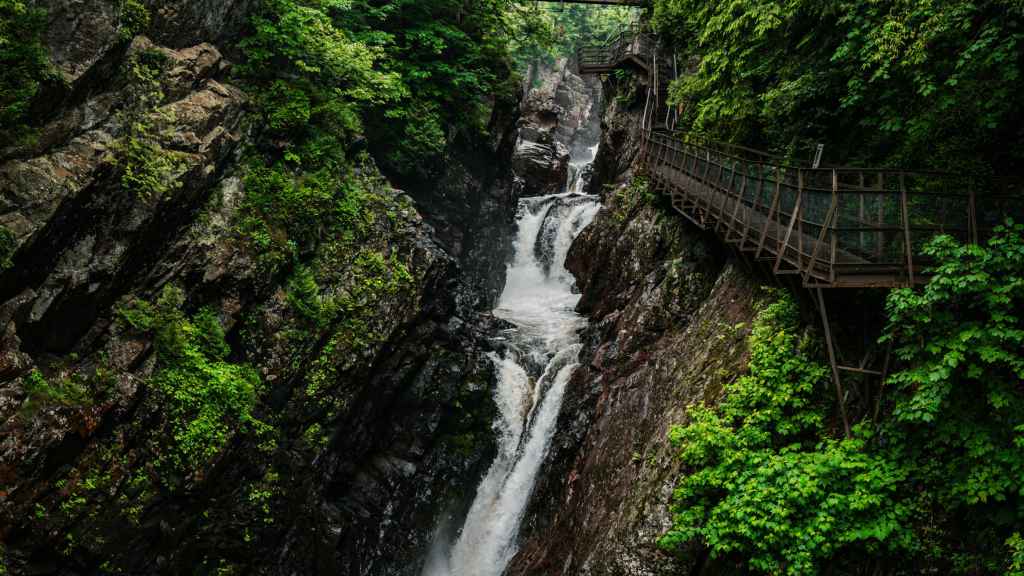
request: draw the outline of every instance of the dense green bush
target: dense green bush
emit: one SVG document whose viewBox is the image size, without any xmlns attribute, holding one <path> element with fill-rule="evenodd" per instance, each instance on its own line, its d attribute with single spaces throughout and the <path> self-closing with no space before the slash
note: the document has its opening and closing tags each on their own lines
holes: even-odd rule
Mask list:
<svg viewBox="0 0 1024 576">
<path fill-rule="evenodd" d="M 550 61 L 557 57 L 574 58 L 578 46 L 599 44 L 615 37 L 625 28 L 634 23 L 638 23 L 642 13 L 638 8 L 622 6 L 598 6 L 575 4 L 556 5 L 540 3 L 525 3 L 514 7 L 513 19 L 510 23 L 513 28 L 511 49 L 517 65 L 521 70 L 538 61 Z"/>
<path fill-rule="evenodd" d="M 270 273 L 292 264 L 326 238 L 357 233 L 366 216 L 363 191 L 353 171 L 357 160 L 351 152 L 353 142 L 361 136 L 367 107 L 392 102 L 405 92 L 396 74 L 379 69 L 384 50 L 360 42 L 339 25 L 338 13 L 349 9 L 346 3 L 327 0 L 261 0 L 252 22 L 252 31 L 240 44 L 246 59 L 237 69 L 240 79 L 254 96 L 264 133 L 259 147 L 250 151 L 243 182 L 247 190 L 238 229 L 256 248 L 265 267 Z"/>
<path fill-rule="evenodd" d="M 258 373 L 250 366 L 229 361 L 230 348 L 225 341 L 225 334 L 215 313 L 205 308 L 189 318 L 181 309 L 185 297 L 180 289 L 168 285 L 154 303 L 135 301 L 119 310 L 119 317 L 133 329 L 153 333 L 157 357 L 157 366 L 151 382 L 167 415 L 173 441 L 170 453 L 170 461 L 176 469 L 187 472 L 199 469 L 220 451 L 231 437 L 239 430 L 257 430 L 265 426 L 252 415 L 261 383 Z"/>
<path fill-rule="evenodd" d="M 26 0 L 0 0 L 0 138 L 1 146 L 26 137 L 29 133 L 27 116 L 32 100 L 38 93 L 43 83 L 54 78 L 46 50 L 41 41 L 42 35 L 46 28 L 46 12 Z"/>
<path fill-rule="evenodd" d="M 119 31 L 123 40 L 130 40 L 137 35 L 142 33 L 149 27 L 151 19 L 148 8 L 139 0 L 121 0 L 119 16 Z"/>
<path fill-rule="evenodd" d="M 468 3 L 445 0 L 353 0 L 349 9 L 339 12 L 340 22 L 362 43 L 380 50 L 385 56 L 379 64 L 401 80 L 402 92 L 394 102 L 372 108 L 368 117 L 369 136 L 378 160 L 388 171 L 398 175 L 420 177 L 436 175 L 437 160 L 459 134 L 476 135 L 486 128 L 493 99 L 509 99 L 514 95 L 516 83 L 512 74 L 509 46 L 510 19 L 519 3 L 514 0 L 487 0 Z"/>
<path fill-rule="evenodd" d="M 891 293 L 887 306 L 890 322 L 885 339 L 893 343 L 899 369 L 886 381 L 879 419 L 855 425 L 852 439 L 838 439 L 826 371 L 806 337 L 799 336 L 795 306 L 783 299 L 761 311 L 751 338 L 750 373 L 728 385 L 718 407 L 692 407 L 689 424 L 672 429 L 671 438 L 679 447 L 688 472 L 679 480 L 674 502 L 675 525 L 660 542 L 672 551 L 692 541 L 707 547 L 714 559 L 767 574 L 819 574 L 828 566 L 838 573 L 857 573 L 858 567 L 872 566 L 887 573 L 990 574 L 1021 571 L 1024 474 L 1024 345 L 1024 225 L 1006 225 L 984 246 L 963 246 L 946 236 L 932 241 L 927 253 L 942 263 L 924 290 L 900 289 Z"/>
<path fill-rule="evenodd" d="M 122 127 L 122 133 L 118 139 L 111 143 L 108 158 L 117 171 L 122 189 L 144 200 L 156 199 L 183 185 L 175 176 L 181 165 L 179 152 L 165 149 L 161 142 L 175 120 L 173 115 L 159 109 L 165 97 L 161 82 L 169 60 L 165 53 L 156 49 L 147 49 L 132 55 L 128 60 L 123 71 L 127 82 L 124 105 L 118 113 L 118 120 Z"/>
<path fill-rule="evenodd" d="M 724 557 L 766 574 L 814 574 L 820 563 L 841 551 L 865 553 L 883 544 L 890 549 L 908 548 L 910 539 L 901 526 L 908 511 L 893 498 L 903 471 L 863 450 L 870 438 L 864 428 L 851 440 L 831 440 L 827 435 L 828 393 L 827 367 L 819 362 L 810 337 L 800 334 L 798 311 L 792 300 L 782 297 L 760 311 L 751 336 L 750 373 L 725 386 L 723 401 L 715 408 L 697 406 L 690 409 L 690 424 L 673 428 L 670 434 L 690 472 L 681 478 L 675 493 L 674 528 L 661 539 L 661 546 L 672 549 L 695 539 L 706 545 L 714 558 Z"/>
</svg>

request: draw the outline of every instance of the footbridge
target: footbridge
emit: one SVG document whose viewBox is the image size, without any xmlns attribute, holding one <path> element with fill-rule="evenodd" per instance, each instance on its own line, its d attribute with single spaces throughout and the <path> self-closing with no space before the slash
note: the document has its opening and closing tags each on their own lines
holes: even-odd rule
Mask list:
<svg viewBox="0 0 1024 576">
<path fill-rule="evenodd" d="M 1009 215 L 1020 215 L 1020 198 L 978 190 L 979 181 L 970 174 L 890 168 L 820 167 L 817 161 L 811 164 L 674 130 L 678 114 L 668 103 L 668 85 L 678 74 L 678 60 L 659 48 L 656 37 L 634 26 L 603 44 L 583 47 L 577 55 L 580 74 L 606 74 L 630 67 L 646 77 L 647 97 L 642 123 L 641 167 L 654 191 L 668 197 L 674 210 L 698 227 L 711 232 L 745 256 L 764 263 L 780 279 L 791 278 L 809 291 L 822 320 L 840 416 L 847 436 L 852 432 L 846 406 L 856 404 L 863 415 L 873 403 L 876 416 L 882 388 L 873 395 L 864 379 L 886 380 L 891 349 L 879 354 L 873 343 L 878 340 L 865 334 L 862 345 L 852 346 L 863 359 L 851 363 L 835 343 L 823 289 L 911 286 L 926 282 L 932 262 L 923 249 L 938 234 L 949 234 L 963 242 L 978 243 Z M 854 385 L 845 390 L 840 373 L 854 373 Z"/>
<path fill-rule="evenodd" d="M 655 191 L 667 195 L 676 211 L 702 229 L 711 230 L 725 242 L 758 260 L 768 262 L 776 275 L 796 275 L 806 288 L 862 288 L 904 286 L 925 282 L 931 262 L 924 253 L 925 244 L 938 234 L 949 234 L 965 242 L 979 242 L 1012 210 L 1012 197 L 981 193 L 972 175 L 946 172 L 877 168 L 819 167 L 674 130 L 674 112 L 667 102 L 667 85 L 676 74 L 676 58 L 659 54 L 656 37 L 633 26 L 604 44 L 580 48 L 577 57 L 580 74 L 604 74 L 629 66 L 647 74 L 649 87 L 640 162 Z"/>
</svg>

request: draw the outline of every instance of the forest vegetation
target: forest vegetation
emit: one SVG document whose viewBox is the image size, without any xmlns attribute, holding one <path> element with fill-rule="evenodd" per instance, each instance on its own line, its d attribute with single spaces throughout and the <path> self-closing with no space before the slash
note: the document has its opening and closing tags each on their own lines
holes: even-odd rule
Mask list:
<svg viewBox="0 0 1024 576">
<path fill-rule="evenodd" d="M 981 245 L 965 245 L 941 235 L 927 249 L 938 265 L 927 287 L 894 289 L 886 298 L 887 325 L 881 343 L 893 349 L 893 368 L 872 410 L 856 415 L 851 434 L 843 433 L 817 334 L 807 328 L 792 296 L 776 291 L 764 300 L 750 338 L 749 372 L 730 381 L 717 404 L 696 405 L 670 435 L 685 466 L 673 496 L 674 525 L 658 542 L 669 555 L 703 546 L 723 573 L 812 574 L 1024 574 L 1024 225 L 1009 221 Z M 258 0 L 238 47 L 241 58 L 231 74 L 252 101 L 255 137 L 240 152 L 245 194 L 236 234 L 254 251 L 265 275 L 285 278 L 290 300 L 316 328 L 360 308 L 350 301 L 324 307 L 307 266 L 317 248 L 340 237 L 348 248 L 357 245 L 369 221 L 386 215 L 367 185 L 371 164 L 396 184 L 434 179 L 450 154 L 486 139 L 495 108 L 515 106 L 529 64 L 572 56 L 577 42 L 601 42 L 635 20 L 636 10 L 546 6 L 518 0 Z M 798 158 L 822 142 L 828 164 L 930 168 L 977 174 L 989 191 L 1018 191 L 1024 166 L 1024 3 L 1020 0 L 729 0 L 655 0 L 645 18 L 687 69 L 671 86 L 672 103 L 681 111 L 681 129 Z M 252 412 L 264 385 L 251 365 L 234 354 L 216 317 L 207 309 L 185 312 L 183 295 L 170 287 L 152 301 L 137 299 L 117 311 L 121 325 L 156 338 L 156 369 L 150 384 L 169 409 L 173 444 L 162 467 L 179 474 L 193 473 L 220 451 L 234 428 L 258 435 L 268 426 Z M 47 15 L 30 0 L 0 0 L 0 153 L 14 158 L 38 136 L 40 97 L 65 88 L 43 45 Z M 157 137 L 164 120 L 153 116 L 165 62 L 158 51 L 147 51 L 130 63 L 135 87 L 123 110 L 128 128 L 110 154 L 124 191 L 146 199 L 173 193 L 174 154 L 164 154 Z M 33 371 L 30 396 L 37 403 L 82 403 L 109 384 L 101 370 L 90 383 L 52 383 Z M 399 262 L 363 257 L 367 289 L 398 295 L 410 274 Z M 144 4 L 121 2 L 124 43 L 145 32 L 151 18 Z M 10 268 L 18 244 L 10 231 L 0 225 L 0 273 Z"/>
<path fill-rule="evenodd" d="M 934 239 L 926 252 L 938 263 L 926 288 L 892 290 L 886 302 L 887 325 L 881 344 L 893 350 L 893 369 L 870 409 L 856 415 L 852 435 L 844 436 L 822 351 L 801 328 L 793 301 L 785 295 L 768 300 L 751 335 L 750 373 L 729 384 L 718 406 L 692 408 L 691 421 L 671 432 L 687 469 L 675 493 L 675 527 L 660 541 L 667 550 L 680 550 L 693 541 L 704 544 L 722 566 L 744 567 L 761 574 L 919 574 L 1024 574 L 1024 258 L 1024 226 L 1010 220 L 980 246 L 964 245 L 945 235 Z M 655 0 L 652 27 L 684 58 L 688 71 L 672 84 L 672 100 L 681 112 L 681 128 L 807 161 L 816 143 L 825 143 L 825 165 L 925 168 L 977 175 L 983 193 L 1010 192 L 1021 203 L 1020 176 L 1024 167 L 1024 4 L 1010 0 L 899 0 L 891 3 L 844 0 L 777 2 L 750 0 L 710 3 L 693 0 Z"/>
</svg>

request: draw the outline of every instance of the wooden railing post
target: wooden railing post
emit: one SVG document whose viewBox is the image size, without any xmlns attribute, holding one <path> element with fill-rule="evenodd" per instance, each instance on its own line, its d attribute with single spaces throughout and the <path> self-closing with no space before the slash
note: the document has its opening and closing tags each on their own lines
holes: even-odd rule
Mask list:
<svg viewBox="0 0 1024 576">
<path fill-rule="evenodd" d="M 884 211 L 886 200 L 884 174 L 880 171 L 877 178 L 878 210 L 878 220 L 877 225 L 879 229 L 876 233 L 876 239 L 877 243 L 876 250 L 876 261 L 881 261 L 884 255 L 885 237 L 885 233 L 881 230 L 885 225 Z"/>
<path fill-rule="evenodd" d="M 905 174 L 900 171 L 899 178 L 900 199 L 902 214 L 904 238 L 906 254 L 905 256 L 910 287 L 915 286 L 915 279 L 913 258 L 912 241 L 910 226 L 910 219 L 908 201 L 908 197 L 905 182 Z"/>
<path fill-rule="evenodd" d="M 784 256 L 789 248 L 790 242 L 794 228 L 797 223 L 803 199 L 804 185 L 804 178 L 803 169 L 797 169 L 798 181 L 798 190 L 789 224 L 784 238 L 781 242 L 773 269 L 774 273 L 778 273 Z M 798 259 L 798 270 L 799 268 L 799 257 Z"/>
<path fill-rule="evenodd" d="M 806 285 L 812 273 L 817 260 L 820 249 L 823 244 L 838 210 L 838 177 L 836 169 L 832 169 L 832 190 L 830 207 L 821 225 L 821 230 L 809 259 L 806 269 L 803 270 L 803 280 Z M 829 274 L 829 278 L 834 278 L 834 249 L 830 257 Z M 833 233 L 833 241 L 836 235 Z"/>
<path fill-rule="evenodd" d="M 781 168 L 775 165 L 775 190 L 772 201 L 760 238 L 757 251 L 754 258 L 760 258 L 766 242 L 769 229 L 774 223 L 774 215 L 779 210 L 781 202 Z"/>
<path fill-rule="evenodd" d="M 755 162 L 747 168 L 753 167 L 756 173 L 755 179 L 756 181 L 755 185 L 754 200 L 753 205 L 745 210 L 746 216 L 743 235 L 740 244 L 740 250 L 744 249 L 754 220 L 755 214 L 759 212 L 763 191 L 764 182 L 763 177 L 763 171 L 764 165 L 759 162 Z"/>
<path fill-rule="evenodd" d="M 858 227 L 862 229 L 858 234 L 859 249 L 862 255 L 866 253 L 865 246 L 865 234 L 862 228 L 866 225 L 865 214 L 865 177 L 862 171 L 858 174 L 859 188 L 858 198 L 859 202 L 858 223 Z"/>
</svg>

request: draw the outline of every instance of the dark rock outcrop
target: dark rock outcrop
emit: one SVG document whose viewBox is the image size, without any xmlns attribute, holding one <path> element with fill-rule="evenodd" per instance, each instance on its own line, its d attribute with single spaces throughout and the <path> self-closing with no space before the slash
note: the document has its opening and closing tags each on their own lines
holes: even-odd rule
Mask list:
<svg viewBox="0 0 1024 576">
<path fill-rule="evenodd" d="M 514 114 L 504 109 L 494 115 L 492 142 L 453 164 L 443 182 L 405 193 L 392 188 L 369 161 L 356 174 L 376 214 L 357 239 L 331 238 L 303 257 L 317 304 L 344 303 L 345 314 L 310 320 L 296 303 L 289 269 L 270 274 L 237 229 L 247 192 L 238 162 L 255 135 L 245 93 L 232 84 L 230 72 L 239 30 L 248 22 L 252 0 L 211 1 L 154 0 L 145 2 L 152 17 L 146 36 L 124 41 L 119 2 L 49 0 L 49 50 L 66 83 L 49 89 L 37 141 L 29 148 L 0 150 L 0 223 L 17 238 L 13 266 L 0 274 L 0 566 L 11 574 L 414 574 L 442 509 L 469 499 L 493 452 L 493 367 L 486 357 L 491 319 L 484 311 L 501 286 L 516 201 L 508 165 L 514 141 Z M 174 415 L 153 381 L 158 372 L 153 334 L 133 326 L 122 313 L 139 302 L 155 302 L 168 286 L 181 290 L 183 317 L 211 312 L 227 336 L 226 364 L 253 368 L 260 378 L 252 419 L 223 431 L 223 444 L 193 467 L 175 467 L 169 454 L 177 429 Z M 156 195 L 126 190 L 113 157 L 124 140 L 135 90 L 130 71 L 139 56 L 165 61 L 158 89 L 159 147 L 175 161 L 163 180 L 179 183 Z M 40 393 L 40 385 L 97 391 L 95 402 L 62 401 L 57 392 Z"/>
<path fill-rule="evenodd" d="M 557 193 L 563 189 L 569 176 L 569 160 L 573 149 L 597 141 L 599 125 L 588 121 L 595 116 L 590 113 L 601 105 L 600 86 L 592 80 L 584 80 L 572 71 L 567 60 L 561 59 L 550 65 L 537 64 L 528 73 L 526 94 L 521 109 L 518 137 L 512 159 L 512 164 L 522 196 L 536 196 Z"/>
</svg>

